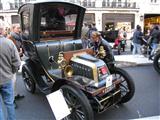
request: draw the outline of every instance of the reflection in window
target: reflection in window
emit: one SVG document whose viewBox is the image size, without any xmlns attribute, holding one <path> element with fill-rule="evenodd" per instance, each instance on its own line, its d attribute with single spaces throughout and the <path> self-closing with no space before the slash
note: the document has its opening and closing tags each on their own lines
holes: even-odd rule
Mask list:
<svg viewBox="0 0 160 120">
<path fill-rule="evenodd" d="M 26 11 L 22 13 L 22 37 L 24 40 L 28 40 L 29 38 L 29 21 L 30 23 L 29 18 L 29 13 L 30 12 Z"/>
<path fill-rule="evenodd" d="M 41 8 L 40 12 L 41 14 L 41 20 L 40 24 L 41 38 L 53 38 L 62 37 L 66 37 L 68 36 L 73 37 L 74 33 L 75 25 L 77 18 L 78 10 L 72 6 L 72 8 L 69 4 L 68 7 L 66 4 L 65 6 L 61 5 L 47 5 L 47 8 L 46 5 L 42 5 Z"/>
</svg>

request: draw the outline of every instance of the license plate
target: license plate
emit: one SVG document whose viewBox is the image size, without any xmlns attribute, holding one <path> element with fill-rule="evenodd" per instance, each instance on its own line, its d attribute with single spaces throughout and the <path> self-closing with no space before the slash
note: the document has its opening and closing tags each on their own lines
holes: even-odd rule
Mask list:
<svg viewBox="0 0 160 120">
<path fill-rule="evenodd" d="M 110 87 L 111 85 L 112 87 L 112 81 L 113 79 L 112 75 L 108 75 L 110 76 L 107 76 L 106 81 L 106 88 Z"/>
<path fill-rule="evenodd" d="M 113 84 L 107 88 L 106 89 L 107 92 L 109 92 L 115 88 L 115 85 Z"/>
</svg>

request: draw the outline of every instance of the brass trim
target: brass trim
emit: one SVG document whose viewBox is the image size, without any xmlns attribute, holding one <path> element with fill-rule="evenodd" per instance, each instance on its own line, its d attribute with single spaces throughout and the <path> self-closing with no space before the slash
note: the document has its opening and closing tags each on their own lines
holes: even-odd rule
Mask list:
<svg viewBox="0 0 160 120">
<path fill-rule="evenodd" d="M 48 43 L 48 41 L 45 41 L 45 42 L 47 49 L 48 59 L 51 55 L 50 54 L 50 49 Z M 50 68 L 53 69 L 51 64 Z"/>
<path fill-rule="evenodd" d="M 53 79 L 48 73 L 42 65 L 42 67 L 43 69 L 46 74 L 52 81 L 53 82 L 55 82 L 55 80 L 53 80 Z"/>
<path fill-rule="evenodd" d="M 85 65 L 92 68 L 93 72 L 93 77 L 96 82 L 98 82 L 98 75 L 97 71 L 98 73 L 96 64 L 89 61 L 78 58 L 75 56 L 71 58 L 71 61 L 75 61 L 74 62 L 82 64 L 82 62 L 84 66 Z"/>
<path fill-rule="evenodd" d="M 100 101 L 100 103 L 101 103 L 108 99 L 116 94 L 120 92 L 120 90 L 117 91 L 113 94 L 107 97 Z"/>
</svg>

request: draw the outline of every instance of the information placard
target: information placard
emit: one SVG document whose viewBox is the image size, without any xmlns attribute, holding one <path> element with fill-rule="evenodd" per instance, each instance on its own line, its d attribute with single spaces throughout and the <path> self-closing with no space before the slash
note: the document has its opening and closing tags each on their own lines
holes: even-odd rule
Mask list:
<svg viewBox="0 0 160 120">
<path fill-rule="evenodd" d="M 106 81 L 106 88 L 110 87 L 112 84 L 112 79 L 113 79 L 112 75 L 108 75 L 110 76 L 107 76 Z"/>
<path fill-rule="evenodd" d="M 67 104 L 61 91 L 62 90 L 58 90 L 58 91 L 52 93 L 46 96 L 50 106 L 53 112 L 56 119 L 56 120 L 60 120 L 69 115 L 70 113 L 70 111 Z"/>
</svg>

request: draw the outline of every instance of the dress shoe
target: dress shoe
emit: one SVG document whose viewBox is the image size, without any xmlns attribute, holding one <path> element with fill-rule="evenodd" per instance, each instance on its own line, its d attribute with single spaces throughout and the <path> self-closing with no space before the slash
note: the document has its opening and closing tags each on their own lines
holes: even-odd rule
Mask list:
<svg viewBox="0 0 160 120">
<path fill-rule="evenodd" d="M 153 57 L 151 56 L 149 56 L 149 60 L 153 60 Z"/>
<path fill-rule="evenodd" d="M 17 100 L 21 99 L 25 97 L 26 96 L 18 94 L 15 96 L 15 100 Z"/>
</svg>

